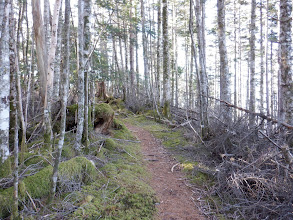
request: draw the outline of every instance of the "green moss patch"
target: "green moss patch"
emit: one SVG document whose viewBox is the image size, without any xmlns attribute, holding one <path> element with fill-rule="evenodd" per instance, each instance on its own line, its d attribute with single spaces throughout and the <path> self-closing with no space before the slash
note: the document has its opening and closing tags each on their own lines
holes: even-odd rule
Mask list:
<svg viewBox="0 0 293 220">
<path fill-rule="evenodd" d="M 103 117 L 110 117 L 114 115 L 114 112 L 110 105 L 105 103 L 102 103 L 95 105 L 95 115 L 102 118 Z"/>
<path fill-rule="evenodd" d="M 87 159 L 83 157 L 77 157 L 72 159 L 65 162 L 60 163 L 58 175 L 59 182 L 64 182 L 68 181 L 75 182 L 81 182 L 87 184 L 95 180 L 98 174 L 93 164 Z M 51 184 L 51 178 L 53 170 L 53 166 L 48 166 L 36 174 L 26 178 L 22 181 L 21 188 L 20 192 L 28 192 L 32 198 L 43 198 L 48 196 L 50 192 Z M 0 217 L 6 217 L 11 209 L 13 200 L 13 186 L 7 189 L 0 193 Z M 20 197 L 21 200 L 27 200 L 27 194 L 23 193 Z"/>
<path fill-rule="evenodd" d="M 135 139 L 133 135 L 132 134 L 123 123 L 123 122 L 118 119 L 114 119 L 113 124 L 113 126 L 114 130 L 112 131 L 114 139 L 115 138 L 120 139 L 133 140 Z"/>
<path fill-rule="evenodd" d="M 0 178 L 6 177 L 11 174 L 12 170 L 11 169 L 11 158 L 8 158 L 8 160 L 7 158 L 3 164 L 0 164 Z M 1 161 L 1 157 L 0 159 Z"/>
</svg>

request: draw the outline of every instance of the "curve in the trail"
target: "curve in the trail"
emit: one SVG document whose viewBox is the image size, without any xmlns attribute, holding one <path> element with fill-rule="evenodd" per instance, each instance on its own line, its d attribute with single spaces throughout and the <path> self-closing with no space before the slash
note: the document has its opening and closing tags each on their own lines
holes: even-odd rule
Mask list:
<svg viewBox="0 0 293 220">
<path fill-rule="evenodd" d="M 179 169 L 171 171 L 172 167 L 176 164 L 176 161 L 160 143 L 153 136 L 150 132 L 142 128 L 133 125 L 127 124 L 128 129 L 141 141 L 142 152 L 144 156 L 144 159 L 147 163 L 147 168 L 153 177 L 149 181 L 149 183 L 154 190 L 159 201 L 157 206 L 158 210 L 156 219 L 165 220 L 201 220 L 205 219 L 196 207 L 191 197 L 192 193 L 190 188 L 186 185 L 184 175 Z"/>
</svg>

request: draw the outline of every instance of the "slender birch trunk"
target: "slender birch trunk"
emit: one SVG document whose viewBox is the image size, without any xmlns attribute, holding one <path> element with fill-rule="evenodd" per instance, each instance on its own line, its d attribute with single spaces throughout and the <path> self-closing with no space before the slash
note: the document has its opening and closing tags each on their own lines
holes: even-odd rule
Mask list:
<svg viewBox="0 0 293 220">
<path fill-rule="evenodd" d="M 158 22 L 157 23 L 157 63 L 156 78 L 157 86 L 158 102 L 160 102 L 161 92 L 161 81 L 160 83 L 161 75 L 161 40 L 161 30 L 162 26 L 161 15 L 161 0 L 158 0 L 158 11 L 157 18 Z"/>
<path fill-rule="evenodd" d="M 209 133 L 208 112 L 208 80 L 206 70 L 205 46 L 204 20 L 201 18 L 204 18 L 204 7 L 203 3 L 199 0 L 196 0 L 196 4 L 194 5 L 195 9 L 196 18 L 197 36 L 198 41 L 199 57 L 199 64 L 200 86 L 200 94 L 199 92 L 200 100 L 200 105 L 201 127 L 201 131 L 203 139 L 209 138 L 208 137 Z"/>
<path fill-rule="evenodd" d="M 61 50 L 62 44 L 61 46 L 62 38 L 62 7 L 60 7 L 59 17 L 58 24 L 57 40 L 56 57 L 56 61 L 54 65 L 54 77 L 53 90 L 52 99 L 55 101 L 59 100 L 60 88 L 60 80 L 61 62 Z M 61 1 L 61 6 L 62 4 L 62 0 Z"/>
<path fill-rule="evenodd" d="M 79 0 L 78 3 L 78 40 L 79 40 L 78 44 L 79 52 L 78 50 L 79 56 L 79 61 L 78 59 L 79 64 L 78 75 L 78 118 L 76 136 L 76 140 L 74 148 L 76 152 L 76 154 L 80 154 L 82 137 L 84 126 L 84 102 L 85 98 L 84 97 L 84 0 Z"/>
<path fill-rule="evenodd" d="M 89 58 L 91 41 L 91 24 L 90 20 L 91 14 L 91 0 L 85 0 L 84 3 L 84 53 L 84 57 L 83 59 L 88 61 Z M 90 66 L 88 65 L 89 61 L 84 68 L 84 80 L 85 82 L 84 87 L 85 91 L 84 116 L 84 132 L 83 136 L 86 149 L 88 147 L 89 125 L 88 126 L 89 116 L 89 88 L 89 82 Z"/>
<path fill-rule="evenodd" d="M 10 72 L 9 49 L 9 17 L 11 10 L 11 0 L 5 0 L 3 14 L 1 29 L 0 48 L 0 89 L 1 87 L 0 94 L 0 141 L 1 139 L 0 146 L 0 164 L 5 162 L 9 156 L 9 102 L 10 80 Z"/>
<path fill-rule="evenodd" d="M 131 22 L 130 21 L 130 26 L 129 30 L 130 34 L 129 33 L 130 39 L 129 53 L 130 59 L 130 93 L 132 98 L 134 98 L 136 95 L 136 93 L 135 88 L 136 90 L 135 82 L 135 78 L 134 61 L 134 50 L 135 36 L 134 32 L 135 32 L 133 23 Z M 130 5 L 131 5 L 129 13 L 130 19 L 131 21 L 133 18 L 133 11 L 132 13 L 133 4 L 132 0 L 130 0 Z"/>
<path fill-rule="evenodd" d="M 43 21 L 44 21 L 43 26 L 44 24 L 44 30 L 46 46 L 46 53 L 48 54 L 50 47 L 51 32 L 50 21 L 50 0 L 44 0 Z"/>
<path fill-rule="evenodd" d="M 58 146 L 55 158 L 53 171 L 52 180 L 51 193 L 49 201 L 52 201 L 55 195 L 57 182 L 58 173 L 58 169 L 61 158 L 61 154 L 64 143 L 65 132 L 66 124 L 66 111 L 68 92 L 68 87 L 69 83 L 68 79 L 69 77 L 70 63 L 70 11 L 70 0 L 65 0 L 65 13 L 64 34 L 64 38 L 63 43 L 64 47 L 63 58 L 63 66 L 61 76 L 61 91 L 60 89 L 61 97 L 61 113 L 60 134 L 60 138 L 58 142 Z"/>
<path fill-rule="evenodd" d="M 144 76 L 145 80 L 144 85 L 147 96 L 148 98 L 150 93 L 149 87 L 150 83 L 149 82 L 150 77 L 149 68 L 148 51 L 148 42 L 145 25 L 145 11 L 144 0 L 141 0 L 141 19 L 142 27 L 143 43 L 143 47 L 144 65 Z"/>
</svg>

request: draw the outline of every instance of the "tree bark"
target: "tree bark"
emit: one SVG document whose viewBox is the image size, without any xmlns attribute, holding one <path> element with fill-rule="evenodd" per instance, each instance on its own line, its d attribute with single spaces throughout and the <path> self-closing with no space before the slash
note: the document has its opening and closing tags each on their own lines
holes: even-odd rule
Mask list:
<svg viewBox="0 0 293 220">
<path fill-rule="evenodd" d="M 51 202 L 55 195 L 57 183 L 58 169 L 61 158 L 61 154 L 64 143 L 65 132 L 66 124 L 66 110 L 68 93 L 68 89 L 69 81 L 68 82 L 70 67 L 70 25 L 69 27 L 70 19 L 70 0 L 65 0 L 65 13 L 64 34 L 64 38 L 63 43 L 64 47 L 63 60 L 63 66 L 61 76 L 61 89 L 60 93 L 61 101 L 61 109 L 60 138 L 58 142 L 58 146 L 55 158 L 52 178 L 52 182 L 50 200 L 51 200 Z"/>
<path fill-rule="evenodd" d="M 5 0 L 1 29 L 0 48 L 0 89 L 1 87 L 0 94 L 0 140 L 1 138 L 0 147 L 0 164 L 5 162 L 9 156 L 9 102 L 10 80 L 10 73 L 9 50 L 9 15 L 11 11 L 11 0 Z"/>
<path fill-rule="evenodd" d="M 201 127 L 201 131 L 203 139 L 207 139 L 209 135 L 208 109 L 208 80 L 206 70 L 205 46 L 205 40 L 204 27 L 204 21 L 201 19 L 205 16 L 203 14 L 204 10 L 204 6 L 201 0 L 196 0 L 195 9 L 196 19 L 197 37 L 198 41 L 199 57 L 199 64 L 200 86 L 200 90 L 199 94 L 200 98 L 200 107 Z"/>
<path fill-rule="evenodd" d="M 145 81 L 144 83 L 145 91 L 147 95 L 148 98 L 150 93 L 149 87 L 150 83 L 149 81 L 150 77 L 149 68 L 148 51 L 148 42 L 145 25 L 145 13 L 144 0 L 141 0 L 141 19 L 142 27 L 143 43 L 143 47 L 144 65 L 144 75 Z"/>
<path fill-rule="evenodd" d="M 91 14 L 91 0 L 85 0 L 84 3 L 84 54 L 84 58 L 82 59 L 86 60 L 89 59 L 90 52 L 91 38 L 91 24 L 90 20 Z M 85 64 L 84 71 L 84 77 L 85 83 L 84 87 L 85 91 L 84 116 L 84 132 L 83 137 L 86 149 L 88 146 L 88 142 L 89 128 L 88 121 L 89 116 L 88 111 L 89 113 L 89 82 L 90 66 Z"/>
<path fill-rule="evenodd" d="M 54 75 L 53 92 L 52 99 L 55 101 L 57 101 L 61 98 L 59 97 L 60 93 L 60 77 L 61 67 L 61 50 L 62 44 L 61 46 L 62 38 L 62 5 L 60 8 L 58 24 L 57 40 L 56 57 L 56 61 L 54 67 Z M 61 6 L 62 4 L 62 0 L 61 1 Z"/>
<path fill-rule="evenodd" d="M 46 94 L 47 74 L 47 68 L 48 64 L 46 44 L 45 38 L 45 34 L 43 24 L 43 20 L 41 15 L 40 0 L 32 0 L 32 5 L 33 23 L 34 33 L 36 45 L 36 50 L 37 62 L 38 70 L 40 81 L 40 94 L 42 101 L 43 104 L 45 99 Z"/>
<path fill-rule="evenodd" d="M 228 64 L 228 58 L 226 44 L 226 38 L 225 17 L 225 0 L 219 0 L 217 1 L 218 11 L 218 33 L 219 43 L 220 65 L 220 99 L 222 100 L 226 100 L 227 102 L 231 102 L 230 81 L 230 76 Z M 221 110 L 223 118 L 226 122 L 231 120 L 231 110 L 224 105 L 221 105 Z M 235 77 L 236 79 L 236 75 L 235 73 Z"/>
<path fill-rule="evenodd" d="M 129 33 L 130 39 L 130 45 L 129 49 L 130 61 L 130 90 L 131 96 L 133 99 L 136 95 L 135 88 L 136 90 L 135 82 L 135 78 L 134 61 L 134 50 L 135 36 L 134 31 L 135 33 L 134 26 L 133 22 L 131 22 L 130 22 L 130 26 L 129 30 L 130 34 Z M 131 21 L 133 20 L 133 14 L 132 10 L 133 4 L 132 0 L 130 0 L 130 6 L 131 6 L 129 10 L 130 10 L 129 14 L 130 18 Z"/>
<path fill-rule="evenodd" d="M 163 7 L 162 13 L 163 43 L 163 106 L 164 104 L 163 116 L 167 118 L 170 118 L 171 114 L 170 108 L 171 102 L 170 79 L 170 70 L 169 65 L 170 67 L 169 56 L 169 44 L 168 23 L 168 2 L 167 0 L 163 0 L 162 3 L 162 9 Z"/>
<path fill-rule="evenodd" d="M 260 65 L 260 101 L 260 112 L 264 113 L 264 75 L 265 71 L 264 62 L 264 52 L 263 35 L 263 0 L 261 0 L 260 3 L 260 56 L 261 60 Z"/>
<path fill-rule="evenodd" d="M 293 81 L 292 76 L 293 78 L 292 69 L 292 50 L 291 46 L 292 42 L 292 35 L 291 31 L 292 25 L 292 0 L 280 0 L 280 22 L 279 45 L 279 63 L 280 71 L 279 69 L 280 79 L 280 85 L 279 110 L 280 114 L 279 116 L 279 120 L 286 122 L 293 125 Z"/>
<path fill-rule="evenodd" d="M 256 17 L 256 0 L 252 0 L 251 7 L 251 15 L 250 34 L 250 80 L 250 86 L 249 105 L 249 109 L 251 112 L 255 112 L 255 86 L 256 82 L 255 75 L 255 39 Z M 251 114 L 249 116 L 249 126 L 252 127 L 255 125 L 255 116 Z"/>
<path fill-rule="evenodd" d="M 79 64 L 78 75 L 78 118 L 76 136 L 76 140 L 74 148 L 76 153 L 76 154 L 80 154 L 81 148 L 81 143 L 84 126 L 84 34 L 84 2 L 83 0 L 79 0 L 78 3 L 78 36 L 79 44 L 78 42 L 79 48 L 79 52 L 78 50 L 79 56 L 79 61 L 78 59 Z"/>
<path fill-rule="evenodd" d="M 157 21 L 158 19 L 157 28 L 157 65 L 156 76 L 156 80 L 157 86 L 156 86 L 158 97 L 158 102 L 160 102 L 161 92 L 161 81 L 160 83 L 161 75 L 161 31 L 162 27 L 161 12 L 161 0 L 158 0 L 158 8 Z"/>
</svg>

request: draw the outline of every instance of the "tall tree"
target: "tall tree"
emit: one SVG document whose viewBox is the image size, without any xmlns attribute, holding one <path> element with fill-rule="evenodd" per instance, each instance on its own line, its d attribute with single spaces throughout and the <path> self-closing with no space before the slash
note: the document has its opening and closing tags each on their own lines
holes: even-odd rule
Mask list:
<svg viewBox="0 0 293 220">
<path fill-rule="evenodd" d="M 5 0 L 3 12 L 4 12 L 1 25 L 0 52 L 0 89 L 1 87 L 0 94 L 0 140 L 1 138 L 0 147 L 0 164 L 5 162 L 9 156 L 9 102 L 10 80 L 10 73 L 9 50 L 9 16 L 11 9 L 11 4 L 10 0 Z"/>
<path fill-rule="evenodd" d="M 265 71 L 264 60 L 264 52 L 263 35 L 263 0 L 261 0 L 260 3 L 260 56 L 261 60 L 260 65 L 260 112 L 264 113 L 264 75 Z"/>
<path fill-rule="evenodd" d="M 19 61 L 17 49 L 17 46 L 19 38 L 17 36 L 17 41 L 16 43 L 15 34 L 16 21 L 14 18 L 14 12 L 12 7 L 10 14 L 9 25 L 10 49 L 10 73 L 11 99 L 10 99 L 12 107 L 11 110 L 11 130 L 14 130 L 9 134 L 12 136 L 11 139 L 13 138 L 13 154 L 14 158 L 13 177 L 13 184 L 14 188 L 13 199 L 12 215 L 11 219 L 17 219 L 19 214 L 18 211 L 18 194 L 19 176 L 18 172 L 19 158 L 18 159 L 19 153 L 19 147 L 18 145 L 19 141 L 18 132 L 19 128 L 18 123 L 18 108 L 21 112 L 20 117 L 23 121 L 22 101 L 20 91 L 21 91 L 20 87 L 20 83 L 19 76 L 20 75 L 19 68 Z M 18 32 L 19 30 L 21 17 L 20 15 L 18 23 Z M 22 138 L 22 142 L 25 143 L 25 134 Z M 11 0 L 11 5 L 13 5 L 13 1 Z M 26 129 L 24 127 L 24 132 L 26 132 Z M 23 145 L 22 148 L 23 151 Z"/>
<path fill-rule="evenodd" d="M 251 3 L 251 11 L 250 38 L 249 43 L 250 41 L 250 86 L 249 105 L 249 109 L 251 112 L 255 112 L 255 83 L 256 85 L 255 78 L 255 42 L 256 36 L 255 38 L 256 19 L 256 0 L 252 0 Z M 252 114 L 250 114 L 249 117 L 249 123 L 250 127 L 254 126 L 255 122 L 255 116 Z"/>
<path fill-rule="evenodd" d="M 208 81 L 206 69 L 206 65 L 205 44 L 205 30 L 203 17 L 204 19 L 205 15 L 204 3 L 203 2 L 199 0 L 195 0 L 196 4 L 193 2 L 195 14 L 196 14 L 196 20 L 197 38 L 198 42 L 199 58 L 199 96 L 200 108 L 201 130 L 202 136 L 204 139 L 208 138 L 209 132 L 208 111 Z"/>
<path fill-rule="evenodd" d="M 141 0 L 141 20 L 142 26 L 143 44 L 144 68 L 145 87 L 145 91 L 147 95 L 148 97 L 150 93 L 149 87 L 150 83 L 149 63 L 148 54 L 148 41 L 145 24 L 145 11 L 144 0 Z"/>
<path fill-rule="evenodd" d="M 162 13 L 163 43 L 163 102 L 164 108 L 163 115 L 168 118 L 171 116 L 170 108 L 171 102 L 170 80 L 170 69 L 169 64 L 170 66 L 169 59 L 169 44 L 168 23 L 168 2 L 167 0 L 163 0 L 162 3 L 162 9 L 163 9 Z"/>
<path fill-rule="evenodd" d="M 81 150 L 81 143 L 84 126 L 84 0 L 79 0 L 78 3 L 78 52 L 79 56 L 78 61 L 78 110 L 78 118 L 76 136 L 76 140 L 74 148 L 75 148 L 76 154 L 79 154 Z"/>
<path fill-rule="evenodd" d="M 70 20 L 70 0 L 65 0 L 65 16 L 64 31 L 63 50 L 63 55 L 64 59 L 63 62 L 63 66 L 61 74 L 61 88 L 60 92 L 61 98 L 61 114 L 60 133 L 60 137 L 58 143 L 57 151 L 55 157 L 53 173 L 52 178 L 52 183 L 50 199 L 51 200 L 54 198 L 56 190 L 57 183 L 58 169 L 61 158 L 61 154 L 64 143 L 65 132 L 66 124 L 66 111 L 68 92 L 68 82 L 70 66 L 70 26 L 69 28 Z"/>
<path fill-rule="evenodd" d="M 136 89 L 135 82 L 135 78 L 134 61 L 134 53 L 135 35 L 135 30 L 133 22 L 133 2 L 134 1 L 130 0 L 130 6 L 131 6 L 129 10 L 130 10 L 129 14 L 130 20 L 130 26 L 129 30 L 130 34 L 130 45 L 129 49 L 130 61 L 130 89 L 131 97 L 135 97 L 136 94 L 135 89 Z"/>
<path fill-rule="evenodd" d="M 291 46 L 292 42 L 292 35 L 291 31 L 292 25 L 292 0 L 280 0 L 280 21 L 279 44 L 279 65 L 280 69 L 279 74 L 280 83 L 279 111 L 279 119 L 293 125 L 293 81 L 292 76 L 293 78 L 292 69 L 292 50 Z"/>
<path fill-rule="evenodd" d="M 157 62 L 156 79 L 157 87 L 158 101 L 160 101 L 161 93 L 161 85 L 160 81 L 161 77 L 161 31 L 162 27 L 161 8 L 161 0 L 158 0 L 157 8 L 158 12 L 157 17 L 157 52 Z"/>
<path fill-rule="evenodd" d="M 45 97 L 46 96 L 47 72 L 48 58 L 46 46 L 45 35 L 43 24 L 43 20 L 41 15 L 40 0 L 32 0 L 32 6 L 33 22 L 34 34 L 36 46 L 37 65 L 40 81 L 40 94 L 42 99 L 42 103 L 44 103 Z"/>
<path fill-rule="evenodd" d="M 228 64 L 228 60 L 226 44 L 226 38 L 225 17 L 225 0 L 219 0 L 217 1 L 218 13 L 218 33 L 219 43 L 220 65 L 220 99 L 226 101 L 230 103 L 231 102 L 230 81 L 229 71 Z M 229 121 L 231 118 L 231 112 L 230 108 L 225 106 L 226 105 L 221 104 L 221 109 L 223 117 L 225 121 Z"/>
<path fill-rule="evenodd" d="M 46 91 L 44 103 L 44 118 L 45 126 L 44 141 L 50 149 L 51 145 L 52 136 L 51 115 L 52 96 L 53 92 L 54 72 L 54 67 L 57 43 L 58 24 L 59 12 L 60 12 L 61 0 L 56 0 L 55 2 L 53 15 L 52 20 L 52 25 L 51 40 L 49 52 L 48 57 L 48 65 L 47 74 Z"/>
<path fill-rule="evenodd" d="M 84 71 L 84 89 L 85 89 L 84 93 L 85 97 L 84 110 L 84 136 L 83 134 L 84 141 L 86 148 L 88 145 L 88 121 L 89 113 L 88 115 L 89 109 L 89 81 L 90 67 L 89 62 L 90 56 L 91 36 L 91 24 L 90 20 L 91 14 L 91 0 L 85 0 L 84 3 L 84 54 L 84 66 L 85 64 Z"/>
</svg>

